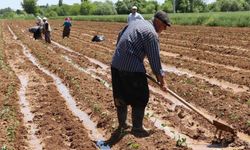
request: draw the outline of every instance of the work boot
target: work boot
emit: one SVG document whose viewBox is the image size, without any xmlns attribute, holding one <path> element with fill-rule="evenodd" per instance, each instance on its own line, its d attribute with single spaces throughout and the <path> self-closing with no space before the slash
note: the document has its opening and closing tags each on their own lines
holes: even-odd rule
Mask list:
<svg viewBox="0 0 250 150">
<path fill-rule="evenodd" d="M 127 123 L 126 119 L 127 121 L 127 105 L 125 106 L 118 106 L 117 109 L 118 122 L 119 124 L 118 129 L 122 130 L 121 129 L 125 130 L 131 127 L 131 125 Z"/>
<path fill-rule="evenodd" d="M 143 121 L 145 108 L 138 108 L 132 107 L 132 120 L 133 126 L 131 131 L 134 136 L 139 137 L 146 137 L 150 135 L 149 130 L 144 128 L 143 125 Z"/>
</svg>

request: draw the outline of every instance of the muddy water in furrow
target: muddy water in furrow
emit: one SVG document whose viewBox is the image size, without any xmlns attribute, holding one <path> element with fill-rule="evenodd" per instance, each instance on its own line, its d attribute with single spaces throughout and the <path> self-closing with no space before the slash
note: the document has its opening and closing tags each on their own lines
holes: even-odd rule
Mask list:
<svg viewBox="0 0 250 150">
<path fill-rule="evenodd" d="M 162 121 L 154 117 L 151 117 L 150 118 L 151 121 L 155 123 L 153 124 L 158 128 L 164 130 L 165 133 L 169 136 L 173 138 L 176 138 L 176 136 L 187 139 L 187 141 L 188 145 L 194 149 L 220 149 L 220 146 L 218 145 L 211 145 L 205 142 L 198 142 L 189 138 L 186 136 L 179 133 L 173 128 L 166 127 L 162 127 Z M 93 63 L 99 66 L 105 70 L 109 69 L 108 68 L 108 66 L 99 61 L 92 58 L 91 58 L 84 56 L 87 58 Z M 78 69 L 84 71 L 85 73 L 87 69 L 84 69 L 79 66 L 76 65 L 70 58 L 66 57 L 68 62 L 72 64 L 72 65 Z M 175 99 L 172 97 L 170 99 L 168 95 L 168 99 L 169 99 L 173 101 L 175 101 L 173 107 L 174 107 L 177 105 L 184 105 L 179 102 L 180 101 L 174 100 L 171 99 Z M 152 87 L 149 88 L 152 89 L 157 93 L 161 93 L 165 98 L 167 94 L 163 93 L 158 89 L 156 89 Z M 150 117 L 152 113 L 153 115 L 153 113 L 149 111 L 145 112 L 148 113 Z M 93 75 L 92 75 L 91 76 L 95 78 L 97 77 Z M 226 149 L 231 149 L 233 148 L 223 148 Z M 233 149 L 238 149 L 239 148 L 235 148 Z M 207 115 L 208 119 L 209 117 L 208 115 Z M 210 119 L 212 119 L 212 117 L 210 117 Z M 106 82 L 104 81 L 103 81 L 104 83 Z M 98 72 L 100 71 L 95 71 Z M 73 51 L 72 49 L 71 51 Z M 180 103 L 177 103 L 178 102 Z M 217 147 L 219 148 L 216 148 Z"/>
<path fill-rule="evenodd" d="M 89 118 L 89 116 L 85 113 L 79 110 L 76 106 L 75 102 L 69 93 L 65 85 L 63 85 L 60 79 L 42 67 L 31 54 L 25 45 L 22 44 L 21 41 L 17 41 L 20 46 L 21 46 L 24 56 L 29 59 L 32 63 L 28 65 L 35 66 L 40 70 L 40 76 L 47 76 L 42 74 L 44 73 L 51 77 L 54 81 L 54 84 L 50 84 L 45 82 L 40 85 L 36 85 L 36 83 L 32 85 L 30 91 L 28 91 L 29 95 L 29 99 L 33 99 L 33 101 L 38 100 L 49 96 L 44 104 L 50 107 L 44 107 L 41 102 L 40 105 L 34 102 L 33 103 L 33 107 L 37 108 L 47 108 L 46 112 L 40 112 L 37 110 L 32 110 L 37 112 L 35 119 L 40 123 L 38 127 L 43 128 L 44 125 L 48 126 L 47 129 L 40 129 L 39 132 L 44 139 L 46 149 L 65 149 L 66 147 L 77 148 L 83 147 L 90 149 L 96 149 L 95 145 L 89 137 L 88 141 L 86 137 L 86 132 L 88 132 L 91 138 L 95 140 L 103 139 L 103 136 L 96 130 L 95 125 Z M 67 111 L 61 112 L 64 110 L 57 109 L 63 106 L 65 110 L 65 108 L 62 104 L 51 112 L 48 112 L 52 106 L 53 108 L 56 103 L 53 104 L 48 101 L 52 100 L 52 102 L 55 97 L 59 103 L 63 97 L 70 110 L 66 116 Z M 52 98 L 50 93 L 46 94 L 43 92 L 40 94 L 44 94 L 39 99 L 34 96 L 39 96 L 38 92 L 41 87 L 46 87 L 46 83 L 48 86 L 48 88 L 54 89 L 49 92 L 53 92 L 54 98 Z M 48 119 L 43 121 L 48 121 L 47 123 L 39 122 L 42 116 L 46 117 L 46 115 L 50 115 L 52 113 L 52 119 L 56 116 L 55 120 Z M 84 129 L 74 117 L 69 117 L 71 114 L 71 112 L 80 119 L 87 129 L 85 132 Z M 39 75 L 35 76 L 37 74 L 33 72 L 33 78 L 32 81 L 36 81 L 43 80 Z M 71 122 L 58 125 L 55 125 L 58 123 L 67 121 L 67 120 Z M 54 85 L 57 86 L 59 93 L 55 91 L 55 87 L 50 87 Z M 16 39 L 16 37 L 12 30 L 9 28 L 10 32 L 12 33 L 14 38 Z M 78 141 L 83 139 L 85 138 L 84 142 Z M 32 89 L 36 91 L 36 93 L 33 93 Z M 61 96 L 58 94 L 61 93 L 62 98 L 58 98 Z M 45 77 L 47 81 L 49 77 Z M 49 82 L 51 82 L 51 79 L 49 79 Z M 51 132 L 47 132 L 48 129 Z M 75 137 L 80 136 L 77 138 Z M 54 127 L 57 126 L 57 128 Z"/>
<path fill-rule="evenodd" d="M 234 70 L 235 68 L 227 68 L 230 69 Z M 236 91 L 237 89 L 236 90 L 234 89 L 237 93 L 239 91 Z M 94 72 L 94 68 L 92 71 Z M 227 86 L 224 87 L 227 88 Z M 217 85 L 219 85 L 218 83 Z M 222 87 L 221 85 L 220 87 Z M 76 41 L 76 43 L 77 43 L 77 42 Z M 88 46 L 89 46 L 89 45 L 88 44 Z M 100 46 L 100 48 L 101 48 L 101 47 Z M 172 57 L 173 57 L 173 56 L 172 55 Z M 216 64 L 215 63 L 215 65 L 216 65 Z M 217 66 L 218 66 L 218 65 L 217 64 Z M 224 67 L 225 67 L 225 66 L 224 65 Z M 236 68 L 236 69 L 237 69 L 238 68 Z M 98 71 L 99 73 L 99 70 Z M 186 75 L 187 75 L 187 74 L 186 73 Z M 210 81 L 210 83 L 211 83 L 211 82 Z"/>
</svg>

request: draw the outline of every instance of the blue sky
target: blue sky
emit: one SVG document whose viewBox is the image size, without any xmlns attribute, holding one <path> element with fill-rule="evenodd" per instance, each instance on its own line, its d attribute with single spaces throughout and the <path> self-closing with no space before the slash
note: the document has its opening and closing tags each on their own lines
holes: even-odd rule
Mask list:
<svg viewBox="0 0 250 150">
<path fill-rule="evenodd" d="M 21 4 L 21 2 L 24 0 L 0 0 L 0 9 L 9 7 L 15 10 L 18 9 L 22 9 Z M 60 0 L 38 0 L 38 5 L 46 5 L 48 3 L 49 5 L 54 4 L 58 4 L 58 1 Z M 80 3 L 81 0 L 63 0 L 63 3 L 67 4 Z M 216 0 L 205 0 L 209 3 L 213 2 L 214 1 Z M 165 1 L 163 0 L 156 0 L 160 3 L 162 3 Z M 91 0 L 94 1 L 103 1 L 103 2 L 106 0 Z M 112 0 L 113 2 L 117 2 L 117 0 Z"/>
</svg>

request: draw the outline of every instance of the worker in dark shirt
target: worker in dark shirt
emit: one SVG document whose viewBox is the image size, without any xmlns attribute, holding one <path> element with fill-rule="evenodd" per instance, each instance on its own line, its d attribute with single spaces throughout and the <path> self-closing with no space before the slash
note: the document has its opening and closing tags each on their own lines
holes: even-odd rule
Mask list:
<svg viewBox="0 0 250 150">
<path fill-rule="evenodd" d="M 51 43 L 51 28 L 49 23 L 48 22 L 46 17 L 44 17 L 43 20 L 44 24 L 43 25 L 43 30 L 45 37 L 45 42 L 47 43 Z"/>
</svg>

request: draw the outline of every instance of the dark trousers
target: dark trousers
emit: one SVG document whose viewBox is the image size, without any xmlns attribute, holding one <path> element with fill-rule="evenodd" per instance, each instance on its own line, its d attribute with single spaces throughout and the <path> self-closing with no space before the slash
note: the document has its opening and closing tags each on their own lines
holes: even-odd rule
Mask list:
<svg viewBox="0 0 250 150">
<path fill-rule="evenodd" d="M 118 106 L 121 104 L 127 105 L 131 105 L 133 107 L 140 107 L 145 108 L 148 102 L 149 98 L 149 91 L 147 79 L 145 73 L 139 72 L 132 72 L 120 71 L 117 69 L 113 67 L 111 67 L 112 78 L 113 96 L 115 101 L 115 105 Z"/>
<path fill-rule="evenodd" d="M 131 105 L 132 109 L 132 117 L 133 129 L 136 130 L 138 129 L 141 130 L 143 129 L 143 121 L 145 108 L 148 102 L 149 98 L 149 91 L 147 79 L 145 73 L 137 72 L 131 72 L 119 71 L 118 69 L 111 67 L 112 81 L 113 93 L 114 101 L 117 111 L 119 126 L 118 128 L 126 128 L 127 110 L 127 105 Z"/>
<path fill-rule="evenodd" d="M 50 43 L 51 43 L 51 38 L 50 31 L 45 31 L 44 35 L 45 33 L 45 42 Z"/>
</svg>

